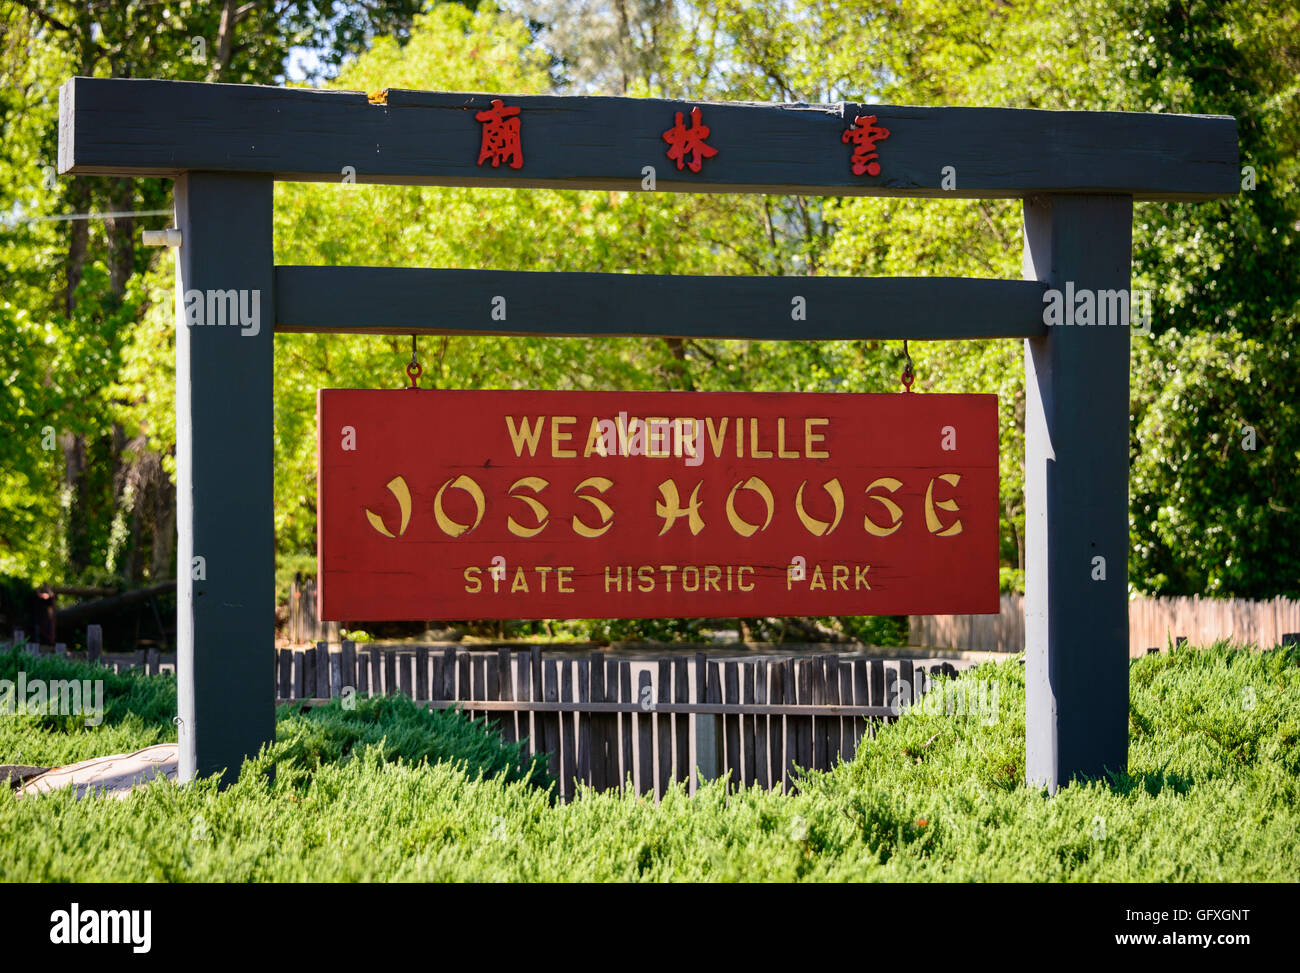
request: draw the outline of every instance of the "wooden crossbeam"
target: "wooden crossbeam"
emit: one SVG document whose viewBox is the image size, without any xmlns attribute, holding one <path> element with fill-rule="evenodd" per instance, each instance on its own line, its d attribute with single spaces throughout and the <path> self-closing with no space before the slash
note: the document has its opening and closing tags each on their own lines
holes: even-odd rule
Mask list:
<svg viewBox="0 0 1300 973">
<path fill-rule="evenodd" d="M 350 166 L 358 183 L 644 190 L 647 167 L 653 167 L 656 191 L 778 193 L 966 198 L 1026 197 L 1038 193 L 1099 193 L 1131 196 L 1137 200 L 1197 200 L 1235 194 L 1240 182 L 1236 121 L 1232 117 L 960 107 L 931 108 L 856 104 L 778 104 L 712 103 L 638 98 L 530 96 L 388 90 L 382 104 L 373 104 L 364 93 L 189 82 L 78 77 L 65 82 L 60 91 L 59 172 L 77 175 L 174 176 L 186 170 L 268 174 L 280 180 L 341 182 Z M 522 166 L 479 164 L 482 126 L 475 115 L 490 108 L 494 97 L 520 110 Z M 695 173 L 669 159 L 663 133 L 698 106 L 716 154 Z M 890 135 L 877 143 L 879 174 L 854 174 L 850 162 L 853 148 L 841 139 L 858 117 L 874 115 Z"/>
<path fill-rule="evenodd" d="M 1046 285 L 1036 281 L 951 278 L 737 277 L 310 266 L 278 266 L 275 271 L 276 331 L 596 336 L 629 335 L 763 340 L 1024 338 L 1044 335 L 1043 310 Z"/>
</svg>

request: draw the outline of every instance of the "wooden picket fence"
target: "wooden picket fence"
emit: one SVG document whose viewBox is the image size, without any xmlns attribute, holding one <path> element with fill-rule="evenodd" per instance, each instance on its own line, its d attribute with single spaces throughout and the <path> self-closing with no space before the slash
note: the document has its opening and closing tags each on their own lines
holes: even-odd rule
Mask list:
<svg viewBox="0 0 1300 973">
<path fill-rule="evenodd" d="M 73 657 L 112 669 L 115 673 L 137 670 L 152 675 L 176 671 L 177 656 L 175 652 L 162 652 L 157 649 L 140 649 L 127 653 L 106 653 L 102 651 L 103 638 L 102 627 L 97 624 L 87 625 L 87 643 L 84 657 L 78 652 Z M 26 653 L 33 656 L 48 655 L 68 657 L 70 652 L 64 643 L 56 643 L 52 646 L 28 641 L 23 630 L 17 629 L 12 633 L 10 645 L 0 643 L 0 651 L 6 651 L 20 645 Z"/>
<path fill-rule="evenodd" d="M 1191 597 L 1132 598 L 1129 603 L 1130 656 L 1142 656 L 1155 647 L 1161 650 L 1183 638 L 1199 646 L 1222 638 L 1267 648 L 1284 643 L 1288 634 L 1300 632 L 1300 601 L 1281 597 L 1261 601 Z M 1025 649 L 1024 596 L 1003 593 L 998 614 L 970 615 L 910 616 L 910 642 L 911 647 L 1016 653 Z M 316 616 L 316 583 L 314 579 L 291 582 L 289 612 L 284 634 L 292 645 L 338 640 L 337 623 L 321 622 Z"/>
<path fill-rule="evenodd" d="M 493 721 L 508 741 L 523 740 L 526 753 L 545 753 L 562 796 L 573 796 L 576 780 L 601 790 L 630 785 L 640 794 L 660 796 L 674 783 L 684 783 L 692 793 L 700 781 L 722 777 L 734 784 L 793 789 L 797 768 L 830 769 L 837 761 L 851 759 L 862 736 L 895 715 L 894 703 L 920 697 L 932 684 L 934 673 L 956 674 L 954 665 L 833 655 L 811 657 L 711 658 L 702 653 L 638 660 L 597 652 L 581 657 L 533 648 L 529 651 L 366 647 L 345 641 L 335 647 L 323 642 L 309 650 L 280 649 L 276 665 L 279 700 L 322 702 L 352 687 L 358 695 L 402 693 L 435 708 L 462 707 L 470 716 Z"/>
<path fill-rule="evenodd" d="M 1300 601 L 1279 597 L 1270 600 L 1222 599 L 1194 597 L 1137 598 L 1129 601 L 1129 654 L 1134 658 L 1185 640 L 1195 645 L 1207 645 L 1220 639 L 1267 648 L 1282 644 L 1300 630 Z M 1019 652 L 1025 649 L 1024 599 L 1022 595 L 1003 594 L 999 615 L 912 616 L 910 642 L 916 646 L 979 651 Z"/>
</svg>

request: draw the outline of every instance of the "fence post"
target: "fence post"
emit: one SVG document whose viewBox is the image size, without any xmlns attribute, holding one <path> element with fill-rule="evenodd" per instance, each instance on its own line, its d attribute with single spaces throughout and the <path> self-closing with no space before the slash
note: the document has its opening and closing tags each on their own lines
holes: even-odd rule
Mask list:
<svg viewBox="0 0 1300 973">
<path fill-rule="evenodd" d="M 696 713 L 694 717 L 695 729 L 695 762 L 696 790 L 706 781 L 718 779 L 721 772 L 721 717 L 715 714 Z M 709 690 L 710 680 L 710 668 L 704 653 L 696 653 L 696 703 L 712 702 Z"/>
</svg>

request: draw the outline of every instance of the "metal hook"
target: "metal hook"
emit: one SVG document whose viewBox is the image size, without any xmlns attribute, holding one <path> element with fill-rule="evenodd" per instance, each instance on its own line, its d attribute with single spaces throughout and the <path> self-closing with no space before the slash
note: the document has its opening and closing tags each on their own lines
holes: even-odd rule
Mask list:
<svg viewBox="0 0 1300 973">
<path fill-rule="evenodd" d="M 417 357 L 417 337 L 413 332 L 412 337 L 412 346 L 411 361 L 406 367 L 406 373 L 410 381 L 410 389 L 419 389 L 419 379 L 423 372 L 422 366 L 419 363 Z"/>
<path fill-rule="evenodd" d="M 901 377 L 901 381 L 906 393 L 910 393 L 914 378 L 914 372 L 913 361 L 908 351 L 907 340 L 903 340 L 903 349 L 906 360 Z"/>
</svg>

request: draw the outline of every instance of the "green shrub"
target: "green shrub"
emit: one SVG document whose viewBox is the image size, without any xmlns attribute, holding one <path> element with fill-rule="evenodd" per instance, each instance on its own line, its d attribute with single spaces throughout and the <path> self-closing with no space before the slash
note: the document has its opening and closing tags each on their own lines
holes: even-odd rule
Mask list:
<svg viewBox="0 0 1300 973">
<path fill-rule="evenodd" d="M 713 783 L 689 799 L 679 786 L 657 803 L 632 793 L 582 793 L 570 803 L 557 803 L 537 760 L 529 763 L 482 724 L 453 712 L 428 712 L 400 698 L 361 700 L 349 711 L 338 702 L 313 710 L 281 709 L 276 742 L 244 766 L 236 784 L 220 792 L 211 779 L 182 787 L 158 781 L 121 801 L 76 800 L 69 791 L 18 801 L 0 793 L 0 880 L 386 881 L 390 880 L 595 881 L 733 880 L 1254 882 L 1298 880 L 1300 871 L 1300 653 L 1295 648 L 1254 654 L 1218 645 L 1132 662 L 1129 768 L 1105 780 L 1071 784 L 1053 797 L 1024 785 L 1024 672 L 1018 661 L 980 665 L 936 689 L 985 680 L 998 691 L 996 721 L 918 708 L 864 740 L 854 760 L 829 771 L 803 774 L 799 794 L 785 795 L 755 788 L 733 794 Z M 25 724 L 9 741 L 84 736 L 80 730 Z M 137 728 L 142 744 L 169 725 L 155 707 Z M 120 701 L 135 691 L 124 682 L 115 692 Z"/>
</svg>

